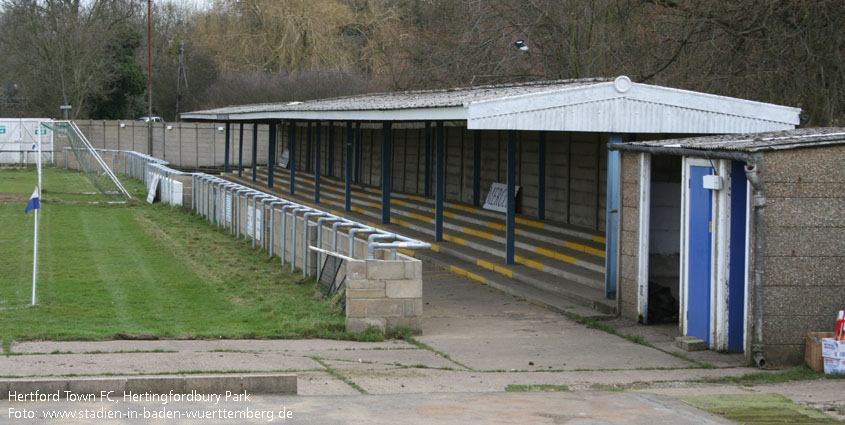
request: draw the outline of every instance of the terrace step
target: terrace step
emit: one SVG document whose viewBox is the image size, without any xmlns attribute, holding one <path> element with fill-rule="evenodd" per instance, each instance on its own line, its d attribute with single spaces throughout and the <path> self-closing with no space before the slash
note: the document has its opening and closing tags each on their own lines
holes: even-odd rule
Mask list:
<svg viewBox="0 0 845 425">
<path fill-rule="evenodd" d="M 444 211 L 444 242 L 434 243 L 433 209 L 427 199 L 405 194 L 391 193 L 391 225 L 381 225 L 381 196 L 371 188 L 356 187 L 353 192 L 351 212 L 344 212 L 344 189 L 336 181 L 323 179 L 321 183 L 321 206 L 330 213 L 433 244 L 431 252 L 404 252 L 450 269 L 449 261 L 461 262 L 459 269 L 483 277 L 485 282 L 505 291 L 508 286 L 520 287 L 523 292 L 529 287 L 538 294 L 552 295 L 611 314 L 615 313 L 615 301 L 604 298 L 604 282 L 603 237 L 588 230 L 561 226 L 522 218 L 517 226 L 517 239 L 514 265 L 504 265 L 504 242 L 502 216 L 498 213 L 454 203 Z M 224 178 L 313 207 L 313 179 L 301 172 L 297 172 L 296 196 L 289 197 L 287 170 L 277 169 L 274 189 L 266 188 L 266 169 L 258 168 L 256 182 L 251 181 L 251 172 L 244 172 L 245 177 L 238 178 L 236 173 L 224 174 Z M 397 200 L 400 194 L 407 199 Z M 546 227 L 540 230 L 537 223 Z M 561 241 L 556 235 L 567 238 Z"/>
</svg>

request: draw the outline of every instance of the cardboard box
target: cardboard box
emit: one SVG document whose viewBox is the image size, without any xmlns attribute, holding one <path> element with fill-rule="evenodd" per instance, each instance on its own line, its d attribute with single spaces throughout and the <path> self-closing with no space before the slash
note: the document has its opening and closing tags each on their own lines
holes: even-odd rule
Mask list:
<svg viewBox="0 0 845 425">
<path fill-rule="evenodd" d="M 832 338 L 823 338 L 821 342 L 822 350 L 822 355 L 824 358 L 845 359 L 845 341 L 837 341 Z"/>
<path fill-rule="evenodd" d="M 845 374 L 845 359 L 824 358 L 824 374 Z"/>
<path fill-rule="evenodd" d="M 818 372 L 824 371 L 824 365 L 822 353 L 822 345 L 821 340 L 825 338 L 833 338 L 835 332 L 812 332 L 807 334 L 807 337 L 805 345 L 805 363 L 812 369 Z M 815 340 L 819 338 L 819 342 Z"/>
</svg>

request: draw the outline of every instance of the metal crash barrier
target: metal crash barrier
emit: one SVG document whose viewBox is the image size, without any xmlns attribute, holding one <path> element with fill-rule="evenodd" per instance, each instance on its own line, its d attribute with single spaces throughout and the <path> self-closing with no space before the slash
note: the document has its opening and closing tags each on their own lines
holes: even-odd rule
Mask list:
<svg viewBox="0 0 845 425">
<path fill-rule="evenodd" d="M 330 252 L 338 253 L 338 233 L 345 228 L 349 243 L 347 255 L 353 258 L 355 254 L 355 236 L 359 234 L 367 234 L 367 259 L 374 259 L 375 250 L 380 249 L 390 250 L 391 259 L 396 259 L 397 249 L 402 248 L 411 250 L 418 249 L 430 249 L 430 244 L 360 223 L 323 211 L 272 195 L 214 176 L 202 173 L 193 173 L 192 178 L 192 209 L 214 224 L 231 227 L 231 232 L 239 238 L 242 233 L 245 238 L 252 238 L 253 248 L 258 243 L 272 255 L 274 254 L 275 222 L 275 212 L 281 212 L 281 246 L 279 256 L 283 265 L 288 263 L 286 253 L 287 234 L 290 228 L 291 257 L 289 261 L 292 271 L 296 265 L 297 241 L 297 218 L 301 218 L 306 227 L 301 241 L 302 257 L 300 265 L 304 277 L 308 269 L 308 253 L 311 247 L 307 233 L 307 224 L 316 219 L 317 231 L 317 247 L 323 247 L 323 227 L 331 224 L 332 239 Z M 262 236 L 263 232 L 264 213 L 269 209 L 271 213 L 269 221 L 270 230 L 266 242 Z M 241 218 L 241 201 L 245 203 L 247 214 L 247 220 Z M 248 229 L 241 232 L 241 221 L 247 221 Z M 320 250 L 316 250 L 318 266 L 322 262 Z M 317 277 L 319 280 L 321 267 L 317 267 Z M 290 224 L 288 218 L 289 213 L 291 218 Z"/>
</svg>

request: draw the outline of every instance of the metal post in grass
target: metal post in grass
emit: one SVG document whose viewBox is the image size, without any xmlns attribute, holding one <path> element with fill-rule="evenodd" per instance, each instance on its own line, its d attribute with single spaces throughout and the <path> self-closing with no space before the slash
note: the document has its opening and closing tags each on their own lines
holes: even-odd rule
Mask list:
<svg viewBox="0 0 845 425">
<path fill-rule="evenodd" d="M 38 133 L 38 155 L 36 165 L 37 165 L 38 185 L 33 193 L 27 206 L 25 212 L 27 212 L 31 209 L 34 209 L 34 230 L 33 253 L 33 267 L 32 284 L 31 305 L 34 306 L 36 302 L 37 263 L 38 229 L 38 214 L 40 207 L 40 195 L 42 182 L 41 165 L 41 130 Z M 39 127 L 41 126 L 41 122 L 38 123 Z"/>
</svg>

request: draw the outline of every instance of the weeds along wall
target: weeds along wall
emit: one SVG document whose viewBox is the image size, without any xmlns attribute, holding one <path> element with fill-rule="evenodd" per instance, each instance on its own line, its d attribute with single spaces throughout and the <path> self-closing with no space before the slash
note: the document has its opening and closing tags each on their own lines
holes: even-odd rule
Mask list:
<svg viewBox="0 0 845 425">
<path fill-rule="evenodd" d="M 546 132 L 546 154 L 540 159 L 540 132 L 534 131 L 518 131 L 516 182 L 521 188 L 517 200 L 517 212 L 530 216 L 538 214 L 539 160 L 545 161 L 545 215 L 547 219 L 603 231 L 605 227 L 607 136 L 599 133 Z M 468 203 L 473 201 L 474 150 L 476 134 L 480 136 L 480 199 L 482 203 L 492 183 L 506 183 L 507 132 L 467 130 L 464 123 L 447 123 L 445 130 L 445 196 L 447 200 Z M 153 156 L 167 161 L 175 168 L 190 170 L 224 167 L 225 123 L 153 123 Z M 392 190 L 423 196 L 425 191 L 426 131 L 423 123 L 397 123 L 392 126 Z M 147 153 L 148 123 L 132 121 L 91 121 L 77 123 L 95 148 L 129 150 Z M 381 124 L 361 123 L 360 142 L 353 143 L 359 160 L 353 162 L 353 178 L 357 183 L 381 187 Z M 337 178 L 345 177 L 345 148 L 347 133 L 345 122 L 322 122 L 321 127 L 321 174 Z M 308 159 L 308 122 L 298 122 L 295 127 L 297 146 L 295 160 L 297 170 L 311 172 L 314 159 Z M 269 132 L 266 123 L 258 127 L 256 161 L 260 166 L 267 163 Z M 237 168 L 241 124 L 231 123 L 229 161 L 231 170 Z M 252 124 L 244 124 L 242 163 L 246 168 L 252 167 Z M 286 121 L 277 127 L 277 156 L 281 157 L 285 149 L 289 149 L 290 124 Z M 430 183 L 433 197 L 435 128 L 431 127 Z M 316 151 L 316 124 L 311 124 L 311 155 Z"/>
</svg>

